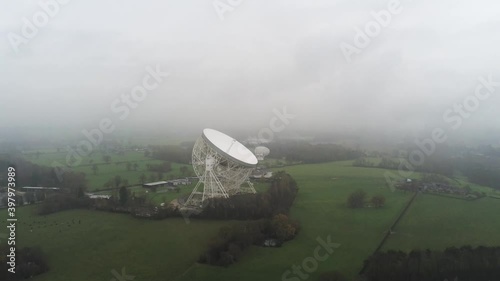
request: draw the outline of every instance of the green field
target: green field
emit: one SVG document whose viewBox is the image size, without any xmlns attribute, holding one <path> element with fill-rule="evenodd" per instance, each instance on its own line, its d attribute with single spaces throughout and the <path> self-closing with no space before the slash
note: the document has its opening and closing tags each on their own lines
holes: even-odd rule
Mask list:
<svg viewBox="0 0 500 281">
<path fill-rule="evenodd" d="M 353 277 L 361 268 L 364 259 L 371 254 L 383 237 L 386 231 L 411 195 L 400 192 L 392 192 L 385 187 L 384 170 L 369 168 L 355 168 L 348 162 L 338 162 L 329 164 L 307 165 L 301 165 L 285 168 L 297 181 L 299 186 L 299 194 L 291 211 L 292 218 L 300 220 L 301 226 L 301 232 L 294 240 L 277 249 L 270 249 L 252 246 L 241 262 L 227 268 L 220 268 L 201 265 L 196 265 L 177 280 L 252 280 L 256 278 L 265 276 L 266 280 L 281 280 L 282 274 L 293 265 L 300 265 L 304 259 L 313 255 L 313 251 L 318 246 L 317 237 L 324 239 L 331 235 L 331 241 L 342 244 L 327 260 L 319 264 L 319 269 L 310 276 L 311 280 L 321 272 L 337 269 Z M 349 193 L 358 188 L 364 189 L 369 195 L 378 194 L 383 194 L 387 199 L 386 207 L 379 209 L 369 209 L 353 210 L 346 207 L 345 202 Z"/>
<path fill-rule="evenodd" d="M 396 249 L 408 251 L 412 249 L 445 249 L 446 247 L 467 245 L 476 246 L 482 245 L 487 246 L 500 246 L 500 221 L 497 217 L 500 212 L 500 200 L 496 199 L 488 198 L 472 201 L 455 200 L 436 196 L 421 194 L 416 199 L 413 205 L 398 226 L 386 245 L 384 249 Z"/>
<path fill-rule="evenodd" d="M 103 188 L 104 184 L 117 175 L 131 184 L 139 184 L 141 174 L 146 174 L 146 182 L 157 181 L 157 173 L 147 171 L 146 164 L 158 164 L 164 162 L 160 160 L 155 160 L 144 156 L 142 152 L 130 151 L 122 155 L 116 154 L 111 154 L 111 161 L 109 164 L 104 162 L 102 158 L 103 154 L 97 151 L 90 156 L 84 158 L 79 165 L 75 165 L 72 170 L 85 173 L 88 181 L 88 190 L 92 191 Z M 24 157 L 33 163 L 47 166 L 51 166 L 54 161 L 63 165 L 66 163 L 67 152 L 53 152 L 51 153 L 41 153 L 39 158 L 32 154 L 28 154 Z M 180 167 L 185 166 L 192 172 L 191 165 L 171 163 L 172 171 L 163 174 L 162 180 L 177 178 L 181 177 Z M 137 163 L 138 166 L 137 170 L 127 170 L 126 162 Z M 94 174 L 91 163 L 96 164 L 98 168 L 97 172 Z"/>
<path fill-rule="evenodd" d="M 338 270 L 349 276 L 355 276 L 362 266 L 363 261 L 375 250 L 384 235 L 411 195 L 398 191 L 392 192 L 385 187 L 384 170 L 371 168 L 356 168 L 351 166 L 350 162 L 337 162 L 328 164 L 296 166 L 285 168 L 299 183 L 299 195 L 292 209 L 291 216 L 301 222 L 302 230 L 296 238 L 279 249 L 269 249 L 257 247 L 251 248 L 241 262 L 228 268 L 220 268 L 197 264 L 177 280 L 250 280 L 264 276 L 270 280 L 281 280 L 282 274 L 293 265 L 300 265 L 306 257 L 310 257 L 317 246 L 316 238 L 331 235 L 332 240 L 342 245 L 325 262 L 319 263 L 319 269 L 309 277 L 312 281 L 321 271 Z M 407 250 L 414 248 L 423 248 L 440 249 L 446 246 L 454 245 L 458 246 L 470 244 L 500 245 L 500 225 L 497 220 L 493 223 L 500 208 L 500 200 L 486 198 L 472 202 L 428 195 L 420 195 L 401 223 L 385 248 Z M 383 194 L 387 199 L 386 206 L 381 209 L 350 210 L 344 204 L 349 193 L 356 188 L 362 188 L 369 194 Z M 449 203 L 450 209 L 442 211 Z M 420 218 L 415 222 L 412 217 Z"/>
<path fill-rule="evenodd" d="M 197 221 L 187 225 L 182 218 L 169 219 L 161 221 L 139 220 L 127 215 L 81 210 L 74 210 L 41 217 L 32 214 L 33 207 L 24 207 L 18 209 L 17 239 L 18 247 L 39 245 L 47 255 L 51 270 L 47 273 L 32 279 L 39 281 L 67 281 L 110 280 L 114 277 L 110 271 L 115 270 L 120 273 L 122 268 L 126 268 L 126 273 L 137 277 L 136 280 L 171 280 L 176 276 L 180 275 L 196 261 L 202 251 L 206 248 L 209 238 L 215 235 L 222 226 L 236 223 L 229 221 Z M 6 218 L 6 210 L 2 210 L 0 218 L 3 222 Z M 29 224 L 34 228 L 32 233 Z"/>
<path fill-rule="evenodd" d="M 32 233 L 23 225 L 19 230 L 19 240 L 26 245 L 40 244 L 49 256 L 52 271 L 33 280 L 108 280 L 113 277 L 109 271 L 127 267 L 127 272 L 136 276 L 136 280 L 175 280 L 179 281 L 208 280 L 281 280 L 283 273 L 294 265 L 301 265 L 304 260 L 312 255 L 318 245 L 317 238 L 326 240 L 329 235 L 332 241 L 341 245 L 307 278 L 313 280 L 323 271 L 338 270 L 351 277 L 358 273 L 364 261 L 376 248 L 389 228 L 412 195 L 401 191 L 393 192 L 386 186 L 383 169 L 353 167 L 351 161 L 321 164 L 290 166 L 283 168 L 298 181 L 299 192 L 291 211 L 291 217 L 300 221 L 301 231 L 295 239 L 278 248 L 250 247 L 237 263 L 227 268 L 207 266 L 196 263 L 197 258 L 203 251 L 209 238 L 215 235 L 219 227 L 233 222 L 191 220 L 191 224 L 186 225 L 182 219 L 168 219 L 161 221 L 136 220 L 129 216 L 88 211 L 71 211 L 47 216 L 42 219 L 67 221 L 73 218 L 85 218 L 81 225 L 70 227 L 59 235 L 57 228 L 44 228 Z M 500 224 L 495 216 L 500 212 L 500 200 L 490 198 L 468 201 L 424 194 L 419 194 L 383 249 L 441 249 L 448 246 L 477 245 L 500 245 Z M 369 195 L 382 194 L 387 198 L 384 208 L 348 209 L 345 203 L 349 194 L 360 187 Z M 153 202 L 159 203 L 158 197 L 166 196 L 168 200 L 190 192 L 193 185 L 182 187 L 179 193 L 147 194 Z M 22 208 L 25 221 L 41 219 L 37 217 L 30 217 Z M 266 189 L 266 184 L 257 184 L 255 188 L 261 191 Z"/>
</svg>

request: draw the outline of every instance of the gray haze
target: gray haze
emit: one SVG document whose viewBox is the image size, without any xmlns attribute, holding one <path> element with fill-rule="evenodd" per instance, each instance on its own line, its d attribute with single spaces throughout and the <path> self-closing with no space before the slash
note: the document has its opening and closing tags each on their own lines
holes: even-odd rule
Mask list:
<svg viewBox="0 0 500 281">
<path fill-rule="evenodd" d="M 494 81 L 500 81 L 500 2 L 493 0 L 468 1 L 444 0 L 400 1 L 404 11 L 393 16 L 390 24 L 348 63 L 339 48 L 342 41 L 352 45 L 356 27 L 362 29 L 372 18 L 371 12 L 386 9 L 388 1 L 344 0 L 293 1 L 287 0 L 261 1 L 243 1 L 220 19 L 211 1 L 134 1 L 128 0 L 70 1 L 15 54 L 7 37 L 12 31 L 20 35 L 24 17 L 31 18 L 40 8 L 37 1 L 2 1 L 0 15 L 0 128 L 68 128 L 76 132 L 97 127 L 100 120 L 107 117 L 113 119 L 117 131 L 139 129 L 154 132 L 184 129 L 195 132 L 207 127 L 230 130 L 249 131 L 248 135 L 255 135 L 260 128 L 267 127 L 275 109 L 285 108 L 296 117 L 287 126 L 287 131 L 380 132 L 387 134 L 427 134 L 436 126 L 450 128 L 443 121 L 443 112 L 474 92 L 480 76 L 492 75 Z M 112 102 L 141 83 L 147 66 L 170 72 L 169 77 L 123 120 L 111 108 Z M 473 113 L 456 132 L 462 135 L 487 136 L 500 131 L 500 87 Z"/>
</svg>

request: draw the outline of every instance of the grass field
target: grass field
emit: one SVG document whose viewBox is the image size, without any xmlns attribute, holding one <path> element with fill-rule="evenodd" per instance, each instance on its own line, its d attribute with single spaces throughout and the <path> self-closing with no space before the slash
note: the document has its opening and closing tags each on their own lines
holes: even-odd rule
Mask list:
<svg viewBox="0 0 500 281">
<path fill-rule="evenodd" d="M 381 241 L 384 234 L 397 216 L 411 195 L 398 191 L 392 192 L 385 187 L 384 170 L 371 168 L 353 168 L 350 162 L 337 162 L 328 164 L 312 165 L 302 165 L 285 168 L 299 183 L 299 195 L 291 211 L 292 217 L 300 221 L 302 228 L 300 234 L 292 241 L 277 249 L 254 247 L 249 250 L 241 262 L 228 268 L 219 268 L 196 264 L 187 272 L 176 280 L 252 280 L 265 275 L 266 280 L 282 280 L 282 274 L 287 270 L 291 270 L 292 265 L 300 265 L 307 258 L 312 256 L 314 250 L 318 245 L 316 237 L 326 238 L 329 234 L 333 241 L 342 245 L 327 260 L 319 264 L 318 270 L 312 273 L 308 278 L 312 281 L 322 271 L 338 270 L 349 276 L 355 276 L 361 269 L 364 259 L 372 253 Z M 428 195 L 419 195 L 412 208 L 403 219 L 395 234 L 384 249 L 395 249 L 408 250 L 414 248 L 425 248 L 438 249 L 453 245 L 459 246 L 469 244 L 500 245 L 500 225 L 498 221 L 491 223 L 500 210 L 500 200 L 484 199 L 471 202 Z M 350 210 L 344 204 L 349 193 L 356 188 L 362 188 L 369 194 L 383 194 L 387 199 L 386 206 L 381 209 L 372 209 Z M 447 210 L 443 211 L 445 205 Z"/>
<path fill-rule="evenodd" d="M 121 272 L 122 268 L 126 268 L 126 273 L 135 276 L 137 280 L 147 280 L 151 281 L 170 280 L 181 274 L 197 260 L 201 252 L 206 248 L 209 238 L 214 236 L 222 226 L 237 223 L 230 221 L 195 221 L 187 225 L 182 218 L 170 219 L 161 221 L 139 220 L 127 215 L 81 210 L 66 211 L 42 217 L 32 215 L 33 207 L 24 207 L 18 209 L 17 241 L 18 247 L 39 245 L 47 255 L 51 270 L 47 273 L 32 279 L 38 281 L 67 281 L 110 280 L 114 277 L 110 271 Z M 5 221 L 7 212 L 3 210 L 0 216 L 1 221 Z M 33 227 L 33 232 L 30 232 L 30 223 Z"/>
<path fill-rule="evenodd" d="M 175 280 L 254 280 L 259 277 L 263 277 L 267 280 L 281 280 L 283 273 L 294 265 L 300 265 L 304 259 L 313 255 L 313 251 L 318 245 L 317 238 L 326 239 L 329 235 L 332 241 L 341 245 L 327 260 L 319 264 L 319 269 L 310 276 L 312 281 L 320 272 L 337 269 L 352 277 L 360 270 L 364 259 L 371 254 L 383 237 L 385 232 L 411 195 L 392 191 L 385 187 L 384 170 L 369 168 L 353 168 L 349 162 L 338 162 L 329 164 L 309 165 L 302 165 L 285 168 L 297 181 L 300 189 L 299 194 L 291 211 L 291 216 L 301 222 L 301 232 L 293 241 L 285 243 L 283 247 L 275 249 L 252 247 L 240 262 L 227 268 L 220 268 L 201 265 L 195 265 L 187 273 Z M 346 207 L 345 202 L 349 193 L 358 188 L 365 190 L 369 195 L 378 194 L 383 194 L 387 199 L 386 207 L 379 209 L 367 209 L 353 210 Z"/>
<path fill-rule="evenodd" d="M 186 225 L 182 219 L 169 219 L 161 221 L 143 221 L 120 215 L 87 211 L 71 211 L 52 215 L 42 218 L 49 220 L 68 221 L 72 218 L 82 218 L 82 225 L 72 226 L 60 234 L 57 228 L 48 228 L 29 233 L 26 225 L 19 228 L 19 239 L 26 245 L 40 244 L 48 254 L 52 270 L 44 276 L 37 277 L 33 280 L 111 280 L 111 269 L 119 270 L 124 267 L 139 280 L 175 280 L 179 281 L 210 280 L 282 280 L 282 274 L 294 265 L 301 265 L 305 259 L 312 256 L 318 244 L 317 238 L 326 239 L 341 245 L 307 277 L 312 281 L 323 271 L 338 270 L 349 276 L 355 276 L 361 268 L 364 260 L 375 250 L 386 232 L 410 198 L 411 194 L 398 191 L 393 192 L 386 187 L 383 169 L 353 167 L 350 161 L 323 164 L 290 166 L 285 168 L 298 182 L 299 192 L 291 211 L 291 217 L 300 221 L 301 231 L 297 237 L 280 248 L 250 247 L 238 263 L 226 268 L 196 264 L 196 259 L 203 250 L 209 238 L 213 236 L 221 226 L 232 222 L 190 220 L 192 224 Z M 441 249 L 448 246 L 477 245 L 500 245 L 500 224 L 496 217 L 500 210 L 500 199 L 485 198 L 471 202 L 443 197 L 420 194 L 400 223 L 384 248 L 407 250 L 414 248 Z M 379 209 L 348 209 L 345 203 L 349 194 L 356 189 L 364 189 L 368 195 L 381 194 L 386 197 L 386 205 Z M 189 193 L 192 187 L 183 187 L 180 193 L 154 194 L 153 202 L 159 196 L 176 196 Z M 41 219 L 24 213 L 25 221 Z M 255 187 L 261 191 L 266 189 L 266 184 L 260 184 Z"/>
<path fill-rule="evenodd" d="M 500 212 L 500 200 L 496 199 L 488 198 L 472 201 L 457 200 L 424 194 L 420 194 L 414 203 L 398 226 L 386 245 L 383 249 L 396 249 L 408 251 L 412 249 L 445 249 L 446 247 L 467 245 L 476 246 L 482 245 L 487 246 L 500 246 L 500 220 L 497 219 Z"/>
</svg>

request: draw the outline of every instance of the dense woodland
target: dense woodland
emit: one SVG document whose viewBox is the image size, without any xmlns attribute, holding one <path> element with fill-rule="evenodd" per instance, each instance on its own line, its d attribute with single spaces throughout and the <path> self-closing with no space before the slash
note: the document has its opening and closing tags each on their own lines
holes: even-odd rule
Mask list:
<svg viewBox="0 0 500 281">
<path fill-rule="evenodd" d="M 217 236 L 211 240 L 207 251 L 201 255 L 199 262 L 219 266 L 227 266 L 238 261 L 242 254 L 244 249 L 252 245 L 262 246 L 266 240 L 273 241 L 273 247 L 279 247 L 285 242 L 294 238 L 299 230 L 299 226 L 298 222 L 290 220 L 285 214 L 278 214 L 271 219 L 267 219 L 235 225 L 231 227 L 223 227 Z"/>
<path fill-rule="evenodd" d="M 162 162 L 164 163 L 156 164 L 147 164 L 146 166 L 148 170 L 148 171 L 152 172 L 163 173 L 167 173 L 171 171 L 172 170 L 170 162 Z"/>
<path fill-rule="evenodd" d="M 476 281 L 485 281 L 500 280 L 500 247 L 481 247 L 473 248 L 469 246 L 465 246 L 460 248 L 448 248 L 443 251 L 432 251 L 428 250 L 424 251 L 414 250 L 408 254 L 400 251 L 391 251 L 375 254 L 366 261 L 367 265 L 366 269 L 364 273 L 368 281 L 441 281 L 445 280 Z"/>
<path fill-rule="evenodd" d="M 292 205 L 298 192 L 298 188 L 294 179 L 285 172 L 281 171 L 274 174 L 272 178 L 270 187 L 266 192 L 254 194 L 245 194 L 232 196 L 228 199 L 222 198 L 214 198 L 209 200 L 200 216 L 202 218 L 217 219 L 254 219 L 267 218 L 280 213 L 287 213 Z"/>
<path fill-rule="evenodd" d="M 456 161 L 455 166 L 457 170 L 467 177 L 469 181 L 478 184 L 492 187 L 500 190 L 500 156 L 496 156 L 496 153 L 491 155 L 468 155 Z"/>
<path fill-rule="evenodd" d="M 204 208 L 199 217 L 214 219 L 242 219 L 247 220 L 256 219 L 260 220 L 221 229 L 217 237 L 212 240 L 207 251 L 200 258 L 199 262 L 221 266 L 227 266 L 238 261 L 244 249 L 251 245 L 262 245 L 267 240 L 272 240 L 273 246 L 280 246 L 284 242 L 293 239 L 299 230 L 299 223 L 289 219 L 287 215 L 295 199 L 298 189 L 296 182 L 289 174 L 282 171 L 277 173 L 273 176 L 270 188 L 264 193 L 233 196 L 228 199 L 212 199 Z"/>
<path fill-rule="evenodd" d="M 489 186 L 500 190 L 500 175 L 499 170 L 495 169 L 475 168 L 470 169 L 463 169 L 462 172 L 468 179 L 470 182 L 475 183 L 480 185 Z"/>
</svg>

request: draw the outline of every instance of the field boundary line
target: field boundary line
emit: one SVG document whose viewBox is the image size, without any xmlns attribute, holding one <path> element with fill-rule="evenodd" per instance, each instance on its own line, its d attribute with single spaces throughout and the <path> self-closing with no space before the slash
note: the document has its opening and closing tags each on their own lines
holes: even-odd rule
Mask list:
<svg viewBox="0 0 500 281">
<path fill-rule="evenodd" d="M 182 277 L 194 267 L 198 264 L 196 262 L 194 263 L 181 274 L 179 275 L 173 279 L 171 280 L 175 281 Z"/>
<path fill-rule="evenodd" d="M 413 194 L 413 195 L 396 219 L 391 225 L 389 229 L 386 233 L 384 237 L 372 254 L 373 255 L 380 251 L 380 250 L 387 241 L 392 233 L 392 232 L 413 203 L 419 193 L 418 191 Z M 359 273 L 361 275 L 365 271 L 368 264 L 368 263 L 365 262 L 363 266 L 363 267 Z"/>
</svg>

